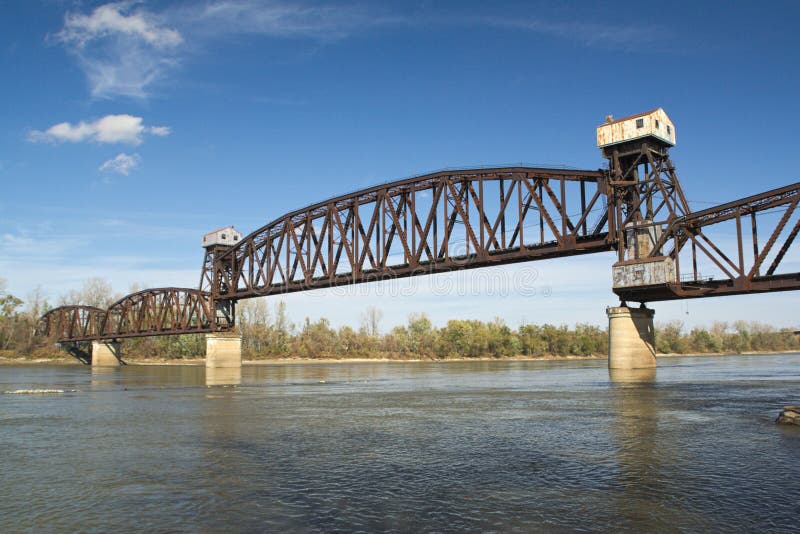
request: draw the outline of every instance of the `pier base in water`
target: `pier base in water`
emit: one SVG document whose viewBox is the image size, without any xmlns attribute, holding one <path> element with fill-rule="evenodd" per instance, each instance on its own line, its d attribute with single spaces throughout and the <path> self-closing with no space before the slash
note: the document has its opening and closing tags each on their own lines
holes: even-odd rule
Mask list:
<svg viewBox="0 0 800 534">
<path fill-rule="evenodd" d="M 241 345 L 242 339 L 240 335 L 222 334 L 206 334 L 206 368 L 236 368 L 241 367 Z"/>
<path fill-rule="evenodd" d="M 206 367 L 206 386 L 236 386 L 241 384 L 241 377 L 242 371 L 241 367 Z"/>
<path fill-rule="evenodd" d="M 92 341 L 91 356 L 91 366 L 117 366 L 121 365 L 120 358 L 120 343 L 116 341 L 102 340 L 98 341 Z"/>
<path fill-rule="evenodd" d="M 654 321 L 653 323 L 654 310 L 646 308 L 632 308 L 627 306 L 607 307 L 607 313 L 609 320 L 609 336 L 608 365 L 610 369 L 643 369 L 656 367 Z"/>
</svg>

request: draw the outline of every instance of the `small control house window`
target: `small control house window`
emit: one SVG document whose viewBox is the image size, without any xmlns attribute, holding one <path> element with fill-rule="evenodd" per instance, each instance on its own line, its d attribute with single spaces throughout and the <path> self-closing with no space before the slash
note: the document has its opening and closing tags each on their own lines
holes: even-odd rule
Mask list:
<svg viewBox="0 0 800 534">
<path fill-rule="evenodd" d="M 238 236 L 234 236 L 233 239 L 234 241 L 238 241 Z"/>
<path fill-rule="evenodd" d="M 672 131 L 671 130 L 671 126 L 667 125 L 667 131 L 668 135 L 671 135 Z"/>
<path fill-rule="evenodd" d="M 226 239 L 227 238 L 226 234 L 222 234 L 221 237 L 222 239 Z"/>
<path fill-rule="evenodd" d="M 641 118 L 636 120 L 636 125 L 637 129 L 640 129 L 644 127 L 644 122 L 643 118 Z"/>
<path fill-rule="evenodd" d="M 655 122 L 655 127 L 657 130 L 660 126 L 659 120 L 656 119 Z"/>
</svg>

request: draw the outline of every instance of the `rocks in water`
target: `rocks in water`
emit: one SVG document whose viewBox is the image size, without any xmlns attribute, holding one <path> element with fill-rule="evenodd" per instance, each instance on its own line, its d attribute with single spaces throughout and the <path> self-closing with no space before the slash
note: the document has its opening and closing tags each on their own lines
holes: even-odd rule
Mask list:
<svg viewBox="0 0 800 534">
<path fill-rule="evenodd" d="M 784 406 L 784 408 L 776 420 L 776 423 L 781 424 L 787 424 L 800 425 L 800 406 Z"/>
</svg>

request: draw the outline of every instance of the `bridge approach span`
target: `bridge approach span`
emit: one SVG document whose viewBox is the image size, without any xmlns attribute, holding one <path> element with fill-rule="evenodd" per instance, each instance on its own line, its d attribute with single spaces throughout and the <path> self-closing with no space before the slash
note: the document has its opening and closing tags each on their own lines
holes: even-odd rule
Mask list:
<svg viewBox="0 0 800 534">
<path fill-rule="evenodd" d="M 76 341 L 85 341 L 98 339 L 106 319 L 106 310 L 97 307 L 84 305 L 68 305 L 58 307 L 48 311 L 39 318 L 34 335 L 52 338 L 59 342 Z"/>
<path fill-rule="evenodd" d="M 212 333 L 230 330 L 233 326 L 233 319 L 225 305 L 214 303 L 210 294 L 197 289 L 168 287 L 143 290 L 126 296 L 114 303 L 106 310 L 90 306 L 64 306 L 56 308 L 43 315 L 37 327 L 37 335 L 52 337 L 60 343 L 71 343 L 111 339 L 167 335 Z"/>
</svg>

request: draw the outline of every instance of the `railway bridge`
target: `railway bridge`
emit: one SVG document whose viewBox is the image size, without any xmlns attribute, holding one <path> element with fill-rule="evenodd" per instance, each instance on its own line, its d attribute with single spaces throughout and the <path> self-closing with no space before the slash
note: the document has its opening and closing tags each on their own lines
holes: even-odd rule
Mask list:
<svg viewBox="0 0 800 534">
<path fill-rule="evenodd" d="M 92 364 L 117 364 L 120 340 L 131 337 L 207 333 L 207 367 L 241 366 L 241 338 L 235 334 L 235 307 L 237 300 L 322 288 L 616 250 L 612 289 L 621 303 L 607 309 L 609 324 L 609 368 L 655 367 L 654 312 L 645 305 L 652 302 L 800 289 L 795 240 L 800 229 L 800 182 L 698 211 L 691 210 L 668 152 L 676 143 L 675 127 L 662 108 L 616 120 L 609 116 L 597 129 L 597 144 L 609 165 L 593 171 L 561 168 L 507 167 L 447 170 L 387 183 L 342 195 L 284 214 L 244 237 L 229 226 L 206 235 L 199 288 L 151 288 L 125 297 L 105 310 L 78 305 L 55 308 L 41 317 L 37 333 L 64 345 L 92 342 Z"/>
</svg>

